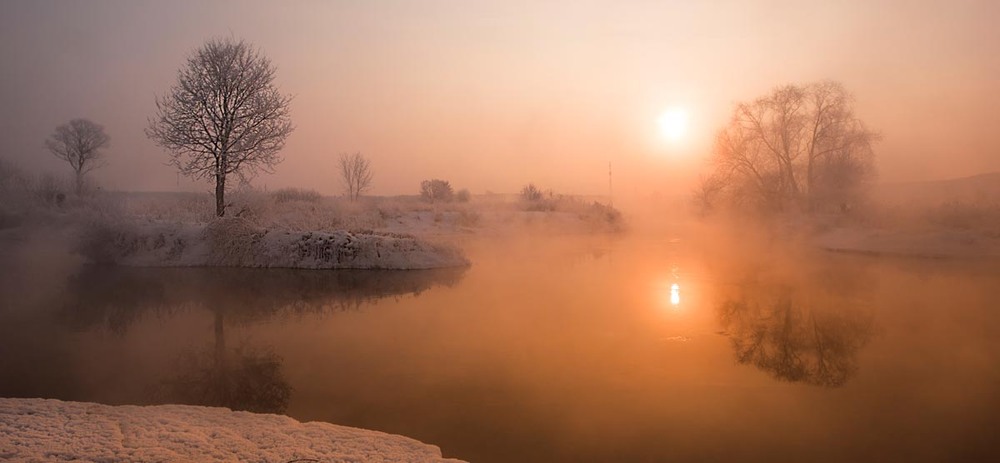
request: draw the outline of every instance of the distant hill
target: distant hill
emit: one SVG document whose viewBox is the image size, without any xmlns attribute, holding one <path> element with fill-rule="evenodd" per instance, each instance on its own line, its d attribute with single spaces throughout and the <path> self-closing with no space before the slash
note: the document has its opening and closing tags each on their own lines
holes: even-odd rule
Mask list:
<svg viewBox="0 0 1000 463">
<path fill-rule="evenodd" d="M 1000 171 L 955 179 L 936 181 L 889 183 L 876 185 L 873 192 L 876 200 L 888 203 L 904 203 L 919 202 L 927 204 L 938 204 L 948 202 L 1000 202 Z"/>
</svg>

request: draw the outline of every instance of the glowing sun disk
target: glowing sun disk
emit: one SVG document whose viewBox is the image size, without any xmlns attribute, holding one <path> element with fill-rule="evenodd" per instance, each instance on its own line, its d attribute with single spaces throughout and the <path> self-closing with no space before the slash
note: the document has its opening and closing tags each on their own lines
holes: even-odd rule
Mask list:
<svg viewBox="0 0 1000 463">
<path fill-rule="evenodd" d="M 666 138 L 671 141 L 677 141 L 683 137 L 687 131 L 688 127 L 688 114 L 683 108 L 672 108 L 665 111 L 658 120 L 661 133 Z"/>
</svg>

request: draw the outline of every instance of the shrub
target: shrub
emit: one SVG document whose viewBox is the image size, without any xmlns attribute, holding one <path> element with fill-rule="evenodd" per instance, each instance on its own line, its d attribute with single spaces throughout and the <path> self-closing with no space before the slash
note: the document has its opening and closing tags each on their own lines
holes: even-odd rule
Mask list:
<svg viewBox="0 0 1000 463">
<path fill-rule="evenodd" d="M 233 217 L 226 217 L 217 219 L 209 223 L 205 229 L 205 234 L 209 244 L 211 254 L 210 258 L 213 263 L 230 266 L 239 266 L 251 261 L 253 257 L 263 252 L 261 241 L 265 232 L 255 227 L 244 219 Z"/>
<path fill-rule="evenodd" d="M 455 197 L 456 201 L 464 203 L 470 201 L 471 195 L 468 189 L 463 188 L 457 192 Z"/>
<path fill-rule="evenodd" d="M 480 214 L 475 211 L 460 210 L 456 222 L 459 226 L 468 227 L 475 227 L 479 226 L 480 222 Z"/>
<path fill-rule="evenodd" d="M 522 188 L 521 192 L 521 196 L 523 200 L 531 202 L 540 201 L 543 199 L 543 192 L 532 183 L 530 183 Z"/>
<path fill-rule="evenodd" d="M 436 179 L 422 181 L 421 183 L 420 194 L 422 199 L 433 203 L 436 202 L 449 202 L 453 200 L 454 194 L 452 187 L 448 181 Z"/>
<path fill-rule="evenodd" d="M 49 174 L 45 174 L 40 177 L 34 187 L 34 192 L 37 198 L 47 205 L 61 205 L 65 198 L 65 193 L 69 188 L 66 181 L 56 176 Z"/>
<path fill-rule="evenodd" d="M 290 188 L 285 188 L 274 191 L 271 196 L 276 203 L 282 203 L 294 201 L 317 203 L 322 199 L 322 195 L 317 191 L 308 189 Z"/>
</svg>

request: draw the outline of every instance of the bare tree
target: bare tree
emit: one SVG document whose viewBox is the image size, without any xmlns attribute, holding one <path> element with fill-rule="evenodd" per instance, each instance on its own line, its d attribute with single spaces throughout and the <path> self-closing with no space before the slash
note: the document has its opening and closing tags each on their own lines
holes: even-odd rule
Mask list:
<svg viewBox="0 0 1000 463">
<path fill-rule="evenodd" d="M 820 206 L 847 201 L 874 174 L 874 156 L 872 147 L 879 137 L 854 115 L 851 97 L 838 82 L 825 81 L 802 86 L 790 85 L 777 88 L 768 95 L 747 103 L 738 104 L 729 123 L 716 138 L 713 179 L 726 179 L 726 186 L 734 199 L 773 209 L 781 209 L 791 205 L 804 206 L 810 210 Z"/>
<path fill-rule="evenodd" d="M 69 163 L 74 170 L 76 193 L 81 194 L 84 184 L 84 176 L 94 169 L 104 166 L 101 150 L 109 145 L 110 138 L 104 131 L 102 126 L 86 119 L 78 118 L 57 127 L 55 131 L 45 142 L 46 147 L 57 157 Z"/>
<path fill-rule="evenodd" d="M 341 154 L 339 160 L 340 172 L 345 185 L 345 189 L 348 196 L 352 201 L 358 199 L 362 193 L 370 188 L 373 176 L 370 165 L 370 160 L 365 157 L 358 152 L 351 154 Z"/>
<path fill-rule="evenodd" d="M 224 216 L 226 206 L 224 198 L 227 176 L 234 174 L 245 180 L 260 171 L 270 173 L 281 160 L 278 154 L 284 146 L 286 138 L 293 130 L 289 113 L 290 96 L 282 95 L 273 84 L 276 69 L 267 57 L 246 42 L 229 39 L 215 39 L 208 42 L 189 57 L 186 66 L 179 71 L 177 81 L 167 95 L 156 99 L 157 113 L 150 121 L 145 134 L 170 153 L 170 164 L 178 168 L 181 173 L 194 178 L 215 179 L 216 216 Z"/>
</svg>

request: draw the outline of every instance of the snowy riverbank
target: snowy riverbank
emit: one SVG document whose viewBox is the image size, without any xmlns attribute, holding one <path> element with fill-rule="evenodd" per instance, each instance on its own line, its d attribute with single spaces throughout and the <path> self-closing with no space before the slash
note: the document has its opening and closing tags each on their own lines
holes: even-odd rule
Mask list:
<svg viewBox="0 0 1000 463">
<path fill-rule="evenodd" d="M 0 460 L 13 462 L 46 461 L 89 461 L 114 462 L 165 461 L 288 462 L 294 460 L 378 462 L 460 462 L 443 458 L 439 448 L 402 436 L 317 422 L 302 423 L 284 416 L 231 411 L 227 409 L 176 405 L 148 406 L 116 406 L 42 399 L 0 399 Z"/>
<path fill-rule="evenodd" d="M 220 219 L 204 224 L 161 222 L 133 222 L 98 225 L 89 228 L 84 233 L 79 251 L 86 257 L 97 262 L 136 266 L 221 266 L 323 269 L 424 269 L 462 266 L 470 264 L 460 250 L 452 246 L 434 243 L 403 234 L 337 230 L 322 232 L 274 231 L 254 226 L 240 219 Z"/>
<path fill-rule="evenodd" d="M 856 227 L 842 227 L 819 233 L 812 240 L 814 244 L 828 251 L 877 255 L 931 258 L 1000 258 L 1000 238 L 976 231 L 962 230 L 891 230 Z"/>
</svg>

